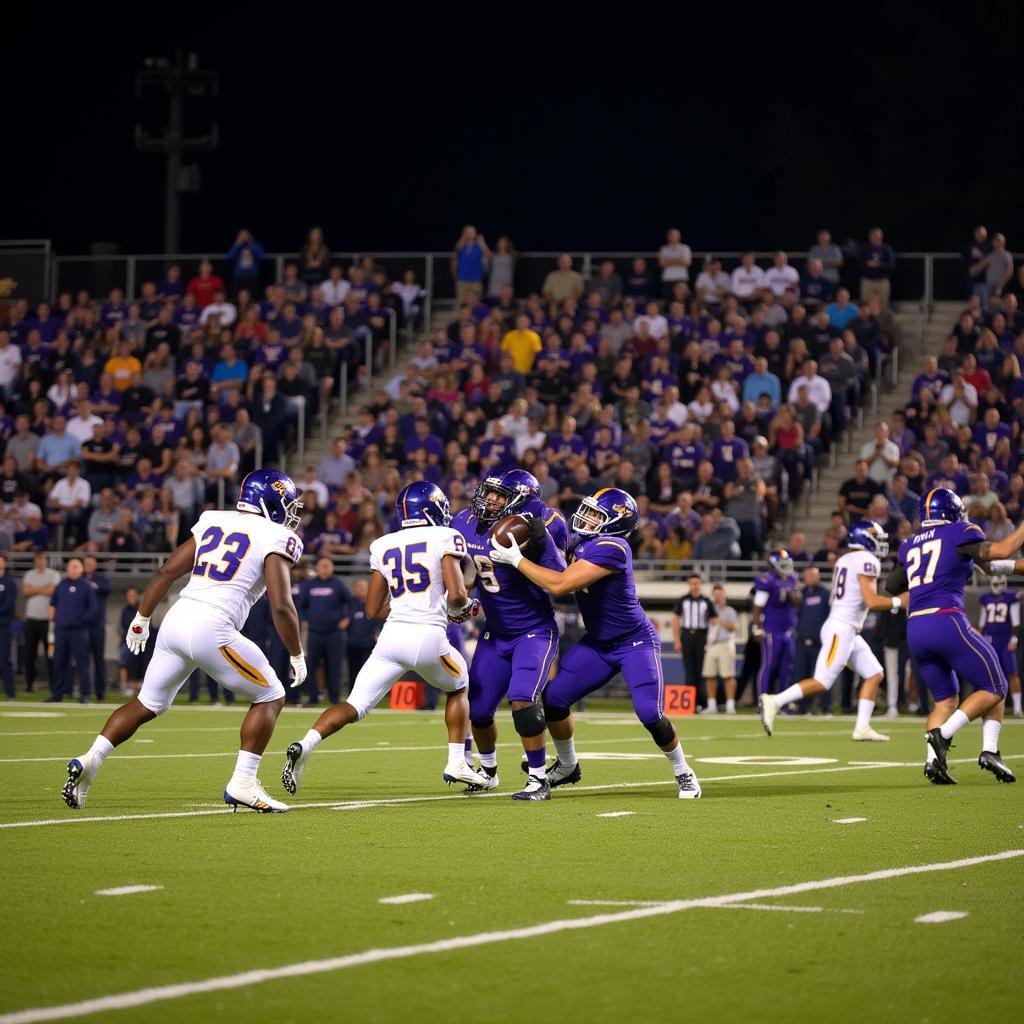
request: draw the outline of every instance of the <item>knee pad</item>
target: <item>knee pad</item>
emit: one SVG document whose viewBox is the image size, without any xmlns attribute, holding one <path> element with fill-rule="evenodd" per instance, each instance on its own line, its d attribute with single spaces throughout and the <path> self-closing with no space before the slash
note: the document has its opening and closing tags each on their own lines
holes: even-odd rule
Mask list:
<svg viewBox="0 0 1024 1024">
<path fill-rule="evenodd" d="M 544 706 L 544 713 L 547 721 L 556 722 L 563 721 L 569 717 L 571 709 L 568 707 L 560 707 L 545 703 Z"/>
<path fill-rule="evenodd" d="M 538 704 L 532 704 L 524 708 L 513 710 L 512 714 L 515 728 L 518 734 L 524 738 L 531 738 L 542 734 L 546 729 L 546 722 L 543 709 Z"/>
<path fill-rule="evenodd" d="M 672 741 L 675 736 L 675 730 L 668 718 L 663 716 L 652 723 L 643 723 L 644 727 L 650 734 L 655 743 L 660 747 L 663 747 Z"/>
<path fill-rule="evenodd" d="M 471 719 L 471 724 L 474 729 L 481 729 L 479 730 L 490 728 L 494 723 L 494 717 L 492 715 L 484 718 Z"/>
</svg>

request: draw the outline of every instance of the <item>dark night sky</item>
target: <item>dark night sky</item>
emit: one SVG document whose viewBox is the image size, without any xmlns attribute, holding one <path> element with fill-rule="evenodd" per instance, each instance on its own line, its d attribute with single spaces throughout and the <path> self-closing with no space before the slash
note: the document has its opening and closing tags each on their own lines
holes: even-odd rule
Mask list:
<svg viewBox="0 0 1024 1024">
<path fill-rule="evenodd" d="M 133 98 L 133 77 L 145 56 L 194 48 L 203 67 L 221 72 L 221 94 L 211 107 L 221 125 L 220 150 L 199 156 L 204 191 L 183 197 L 182 245 L 187 250 L 222 250 L 244 223 L 271 249 L 297 249 L 309 224 L 321 223 L 334 250 L 449 249 L 463 221 L 472 220 L 491 238 L 508 231 L 520 249 L 652 249 L 673 222 L 696 248 L 805 247 L 816 226 L 827 224 L 838 238 L 859 237 L 877 220 L 897 249 L 959 248 L 977 219 L 1007 233 L 1011 249 L 1024 250 L 1022 17 L 1020 4 L 879 5 L 878 25 L 870 26 L 873 6 L 817 4 L 746 15 L 734 3 L 672 21 L 634 5 L 566 7 L 571 21 L 502 4 L 495 13 L 438 5 L 417 19 L 366 8 L 330 26 L 313 7 L 262 24 L 259 15 L 203 15 L 192 30 L 130 20 L 115 31 L 91 16 L 89 24 L 19 26 L 38 46 L 7 45 L 0 71 L 6 82 L 3 237 L 52 237 L 59 252 L 87 252 L 91 241 L 117 242 L 125 251 L 159 251 L 163 224 L 163 161 L 133 149 L 136 117 L 155 118 Z"/>
</svg>

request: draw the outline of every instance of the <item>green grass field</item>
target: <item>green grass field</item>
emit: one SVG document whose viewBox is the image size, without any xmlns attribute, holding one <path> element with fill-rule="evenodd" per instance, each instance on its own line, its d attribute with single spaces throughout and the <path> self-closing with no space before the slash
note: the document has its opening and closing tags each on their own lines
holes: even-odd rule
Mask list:
<svg viewBox="0 0 1024 1024">
<path fill-rule="evenodd" d="M 1024 896 L 1024 783 L 1003 786 L 977 768 L 980 726 L 962 731 L 950 756 L 959 787 L 932 787 L 922 778 L 923 726 L 917 717 L 878 724 L 894 738 L 887 744 L 854 744 L 846 719 L 784 719 L 770 740 L 751 715 L 677 720 L 688 756 L 704 784 L 704 799 L 679 802 L 667 763 L 629 712 L 581 716 L 576 738 L 585 778 L 542 804 L 514 803 L 507 796 L 520 782 L 518 743 L 507 715 L 501 721 L 501 789 L 497 795 L 463 796 L 441 784 L 445 737 L 439 714 L 376 713 L 318 749 L 287 815 L 227 814 L 219 800 L 237 749 L 238 709 L 179 708 L 148 726 L 109 758 L 82 812 L 69 811 L 59 798 L 66 759 L 87 749 L 109 708 L 0 704 L 1 1023 L 38 1020 L 179 1021 L 606 1021 L 1006 1021 L 1018 1013 Z M 260 775 L 276 797 L 285 745 L 305 732 L 316 713 L 285 711 Z M 1024 765 L 1024 723 L 1007 722 L 1001 746 L 1011 765 Z M 114 897 L 96 891 L 136 885 L 159 889 Z M 939 924 L 915 920 L 937 911 L 965 915 Z M 410 893 L 432 897 L 395 905 L 380 901 Z"/>
</svg>

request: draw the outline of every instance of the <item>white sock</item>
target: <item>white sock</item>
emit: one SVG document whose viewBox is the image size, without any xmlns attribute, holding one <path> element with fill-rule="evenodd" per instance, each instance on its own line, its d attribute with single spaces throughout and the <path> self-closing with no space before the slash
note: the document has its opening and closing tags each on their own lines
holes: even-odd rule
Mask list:
<svg viewBox="0 0 1024 1024">
<path fill-rule="evenodd" d="M 958 731 L 968 724 L 970 720 L 962 710 L 957 709 L 941 727 L 940 731 L 943 737 L 948 740 L 952 738 Z"/>
<path fill-rule="evenodd" d="M 728 713 L 734 712 L 736 708 L 736 704 L 735 699 L 729 698 L 726 701 L 726 709 Z"/>
<path fill-rule="evenodd" d="M 553 744 L 556 751 L 556 756 L 563 766 L 572 767 L 577 764 L 577 757 L 574 745 L 574 737 L 571 736 L 566 739 L 561 740 L 557 739 L 553 739 Z"/>
<path fill-rule="evenodd" d="M 718 706 L 717 703 L 717 698 L 709 697 L 707 701 L 707 710 L 712 711 L 717 711 Z"/>
<path fill-rule="evenodd" d="M 793 684 L 775 696 L 778 707 L 803 699 L 804 695 L 802 690 L 799 684 Z"/>
<path fill-rule="evenodd" d="M 858 700 L 856 723 L 856 729 L 865 728 L 869 727 L 871 717 L 875 707 L 875 701 L 862 698 Z"/>
<path fill-rule="evenodd" d="M 114 750 L 114 746 L 106 737 L 99 735 L 94 741 L 86 755 L 95 758 L 98 762 L 98 766 L 102 764 L 107 756 Z"/>
<path fill-rule="evenodd" d="M 496 750 L 488 752 L 480 751 L 478 755 L 481 767 L 497 768 L 497 755 Z"/>
<path fill-rule="evenodd" d="M 674 749 L 664 753 L 673 768 L 674 774 L 677 776 L 690 770 L 688 766 L 681 743 L 677 743 Z"/>
<path fill-rule="evenodd" d="M 1011 694 L 1012 706 L 1014 714 L 1020 714 L 1022 710 L 1022 695 L 1019 691 Z"/>
<path fill-rule="evenodd" d="M 316 730 L 311 728 L 301 742 L 301 744 L 307 753 L 311 753 L 323 741 L 323 736 Z"/>
<path fill-rule="evenodd" d="M 464 741 L 454 742 L 448 742 L 448 765 L 456 765 L 465 760 L 465 748 Z"/>
<path fill-rule="evenodd" d="M 997 753 L 1000 747 L 998 742 L 1002 724 L 1001 720 L 993 719 L 982 719 L 983 740 L 982 751 Z"/>
<path fill-rule="evenodd" d="M 245 751 L 240 749 L 231 781 L 246 783 L 254 781 L 263 755 Z"/>
</svg>

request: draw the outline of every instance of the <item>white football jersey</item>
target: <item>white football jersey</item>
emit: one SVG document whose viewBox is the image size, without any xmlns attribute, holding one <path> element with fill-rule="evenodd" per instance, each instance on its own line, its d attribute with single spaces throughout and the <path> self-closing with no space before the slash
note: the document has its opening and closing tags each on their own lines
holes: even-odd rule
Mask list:
<svg viewBox="0 0 1024 1024">
<path fill-rule="evenodd" d="M 248 617 L 251 607 L 265 593 L 264 560 L 272 553 L 280 554 L 291 563 L 297 562 L 303 553 L 303 544 L 299 537 L 289 529 L 258 515 L 231 510 L 204 511 L 191 530 L 196 542 L 196 558 L 190 579 L 180 596 L 210 606 L 228 619 L 236 629 L 241 629 Z"/>
<path fill-rule="evenodd" d="M 441 569 L 441 561 L 444 555 L 450 554 L 460 561 L 467 553 L 465 541 L 461 534 L 448 526 L 408 527 L 373 540 L 369 548 L 371 568 L 383 576 L 389 588 L 390 610 L 387 622 L 437 626 L 446 629 L 448 622 L 445 608 L 447 595 Z"/>
<path fill-rule="evenodd" d="M 876 579 L 880 576 L 881 566 L 879 559 L 872 553 L 862 550 L 852 550 L 841 556 L 834 565 L 829 620 L 843 623 L 853 627 L 859 632 L 863 627 L 868 611 L 860 589 L 859 576 L 868 576 Z"/>
</svg>

